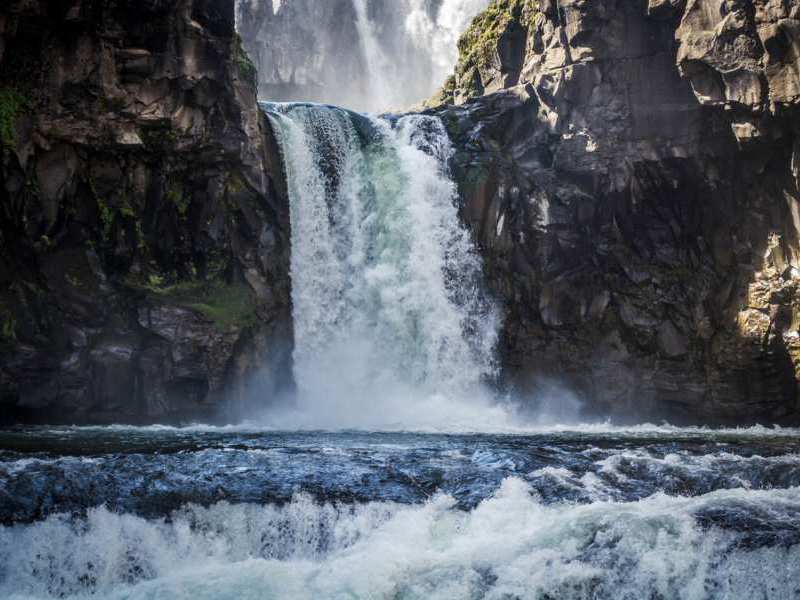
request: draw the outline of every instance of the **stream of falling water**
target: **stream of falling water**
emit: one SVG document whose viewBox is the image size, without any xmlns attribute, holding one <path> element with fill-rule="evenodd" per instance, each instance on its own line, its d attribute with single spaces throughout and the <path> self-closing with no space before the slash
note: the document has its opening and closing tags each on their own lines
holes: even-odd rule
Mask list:
<svg viewBox="0 0 800 600">
<path fill-rule="evenodd" d="M 279 134 L 291 202 L 293 312 L 295 331 L 295 378 L 298 389 L 298 410 L 290 424 L 296 426 L 391 428 L 467 428 L 472 420 L 480 430 L 495 418 L 498 427 L 507 415 L 493 403 L 484 383 L 493 375 L 498 319 L 494 306 L 483 290 L 481 261 L 457 213 L 455 187 L 446 170 L 452 148 L 441 121 L 431 116 L 410 115 L 393 122 L 367 117 L 334 107 L 304 104 L 264 105 Z"/>
</svg>

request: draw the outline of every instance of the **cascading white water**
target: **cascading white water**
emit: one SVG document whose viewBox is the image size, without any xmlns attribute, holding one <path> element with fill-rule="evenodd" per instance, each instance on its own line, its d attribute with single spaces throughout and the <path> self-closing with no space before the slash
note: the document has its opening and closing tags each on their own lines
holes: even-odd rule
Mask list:
<svg viewBox="0 0 800 600">
<path fill-rule="evenodd" d="M 491 0 L 237 0 L 239 29 L 247 49 L 258 68 L 260 95 L 265 100 L 300 100 L 330 103 L 362 111 L 378 112 L 405 109 L 431 97 L 453 71 L 458 58 L 457 40 L 473 19 Z"/>
<path fill-rule="evenodd" d="M 84 522 L 59 514 L 39 523 L 0 528 L 0 595 L 11 600 L 34 600 L 42 598 L 100 598 L 124 600 L 221 599 L 420 599 L 433 600 L 502 599 L 705 599 L 710 598 L 783 600 L 797 597 L 800 547 L 796 544 L 749 545 L 740 533 L 697 526 L 696 515 L 719 510 L 773 515 L 776 520 L 792 518 L 800 508 L 797 487 L 779 490 L 719 490 L 697 497 L 671 497 L 659 493 L 637 502 L 557 503 L 545 506 L 520 478 L 507 478 L 494 494 L 469 512 L 456 510 L 454 498 L 439 494 L 420 506 L 375 502 L 355 506 L 322 504 L 303 494 L 282 507 L 220 504 L 210 507 L 188 506 L 166 520 L 148 521 L 137 516 L 115 514 L 102 507 L 90 510 Z"/>
<path fill-rule="evenodd" d="M 266 105 L 279 134 L 289 188 L 292 228 L 292 291 L 295 332 L 295 370 L 301 426 L 389 428 L 481 428 L 494 419 L 505 419 L 502 409 L 492 409 L 483 383 L 494 371 L 493 353 L 497 328 L 496 310 L 481 289 L 481 262 L 457 214 L 455 186 L 447 175 L 447 160 L 452 150 L 442 123 L 436 118 L 417 115 L 403 117 L 393 124 L 324 105 Z"/>
<path fill-rule="evenodd" d="M 396 97 L 390 78 L 394 70 L 391 61 L 387 58 L 381 45 L 375 23 L 369 19 L 367 0 L 352 0 L 356 15 L 356 26 L 359 37 L 359 41 L 366 70 L 366 78 L 369 88 L 369 101 L 372 109 L 390 109 Z"/>
<path fill-rule="evenodd" d="M 451 72 L 458 59 L 457 43 L 459 38 L 467 29 L 472 19 L 488 6 L 490 0 L 442 0 L 437 11 L 430 11 L 430 3 L 426 0 L 403 0 L 406 6 L 406 17 L 404 28 L 419 49 L 425 51 L 432 61 L 432 74 L 431 91 L 440 86 Z"/>
<path fill-rule="evenodd" d="M 366 71 L 368 93 L 363 107 L 368 110 L 387 110 L 397 108 L 425 99 L 441 86 L 452 70 L 458 59 L 457 40 L 466 30 L 472 18 L 488 5 L 489 0 L 443 0 L 436 10 L 432 10 L 430 0 L 400 0 L 401 14 L 405 15 L 402 30 L 415 52 L 399 57 L 389 58 L 381 42 L 381 34 L 376 23 L 370 17 L 368 0 L 352 0 L 356 16 L 356 25 Z"/>
</svg>

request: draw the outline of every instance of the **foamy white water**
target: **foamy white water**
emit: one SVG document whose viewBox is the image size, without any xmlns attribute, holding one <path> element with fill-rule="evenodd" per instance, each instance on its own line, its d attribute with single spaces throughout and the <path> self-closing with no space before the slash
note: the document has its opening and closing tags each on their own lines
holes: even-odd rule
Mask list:
<svg viewBox="0 0 800 600">
<path fill-rule="evenodd" d="M 494 372 L 494 351 L 498 324 L 497 311 L 483 291 L 481 262 L 457 214 L 455 186 L 447 174 L 447 161 L 453 148 L 439 119 L 415 115 L 404 117 L 394 124 L 331 107 L 301 104 L 266 106 L 277 129 L 285 165 L 291 205 L 292 241 L 291 277 L 295 336 L 294 373 L 298 391 L 298 410 L 287 415 L 272 415 L 270 422 L 279 427 L 348 427 L 375 429 L 478 429 L 511 425 L 506 411 L 493 403 L 484 383 Z"/>
<path fill-rule="evenodd" d="M 42 522 L 0 529 L 0 564 L 5 565 L 0 594 L 6 598 L 94 597 L 136 599 L 346 599 L 589 598 L 680 598 L 783 599 L 796 597 L 800 567 L 800 548 L 796 545 L 751 545 L 744 534 L 718 525 L 699 526 L 697 516 L 722 510 L 789 518 L 800 513 L 800 489 L 767 491 L 724 490 L 689 499 L 658 494 L 638 502 L 543 505 L 523 481 L 510 477 L 495 494 L 467 513 L 454 508 L 454 500 L 442 494 L 417 507 L 378 502 L 355 506 L 320 504 L 301 494 L 284 507 L 218 504 L 209 508 L 187 507 L 165 521 L 113 514 L 103 508 L 92 509 L 85 521 L 53 516 Z"/>
<path fill-rule="evenodd" d="M 800 574 L 800 470 L 796 430 L 758 428 L 722 430 L 645 426 L 624 429 L 606 426 L 520 436 L 390 433 L 258 432 L 245 428 L 20 428 L 0 433 L 0 598 L 235 599 L 535 599 L 795 598 Z"/>
</svg>

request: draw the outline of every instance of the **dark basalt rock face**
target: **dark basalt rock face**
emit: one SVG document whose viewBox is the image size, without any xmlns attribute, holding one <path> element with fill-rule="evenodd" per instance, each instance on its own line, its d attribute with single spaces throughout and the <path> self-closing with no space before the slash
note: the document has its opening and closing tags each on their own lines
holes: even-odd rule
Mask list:
<svg viewBox="0 0 800 600">
<path fill-rule="evenodd" d="M 598 414 L 715 422 L 797 421 L 799 411 L 797 385 L 800 374 L 800 191 L 800 8 L 797 2 L 774 0 L 727 1 L 497 0 L 483 16 L 491 26 L 467 33 L 461 42 L 462 60 L 438 101 L 446 104 L 435 110 L 444 118 L 459 150 L 452 164 L 463 195 L 463 214 L 483 248 L 491 286 L 506 308 L 501 349 L 506 376 L 518 393 L 533 395 L 556 382 L 567 384 Z"/>
<path fill-rule="evenodd" d="M 0 304 L 0 421 L 147 422 L 231 415 L 252 399 L 266 401 L 290 378 L 289 243 L 287 206 L 281 178 L 276 144 L 255 100 L 255 73 L 235 34 L 233 2 L 201 0 L 114 2 L 83 0 L 64 2 L 10 0 L 0 8 Z"/>
<path fill-rule="evenodd" d="M 461 42 L 462 61 L 435 102 L 458 148 L 452 164 L 463 197 L 463 215 L 484 252 L 489 283 L 506 312 L 500 347 L 504 381 L 525 399 L 557 384 L 573 389 L 597 414 L 731 423 L 797 421 L 800 366 L 800 7 L 790 0 L 496 0 Z M 136 2 L 13 0 L 0 11 L 0 421 L 151 422 L 232 416 L 252 402 L 266 403 L 290 381 L 289 223 L 276 143 L 255 102 L 255 73 L 235 34 L 233 1 L 193 0 Z M 261 27 L 256 18 L 239 26 Z"/>
</svg>

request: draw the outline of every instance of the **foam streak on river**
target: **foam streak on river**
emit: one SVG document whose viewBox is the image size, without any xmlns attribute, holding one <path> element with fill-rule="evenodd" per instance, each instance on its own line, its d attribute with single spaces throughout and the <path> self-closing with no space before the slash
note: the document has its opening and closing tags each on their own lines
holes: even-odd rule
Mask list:
<svg viewBox="0 0 800 600">
<path fill-rule="evenodd" d="M 324 432 L 285 433 L 248 428 L 97 428 L 15 429 L 0 434 L 0 598 L 38 598 L 425 599 L 600 598 L 800 598 L 800 430 L 757 429 L 716 431 L 645 426 L 625 429 L 602 426 L 545 429 L 517 435 Z"/>
</svg>

